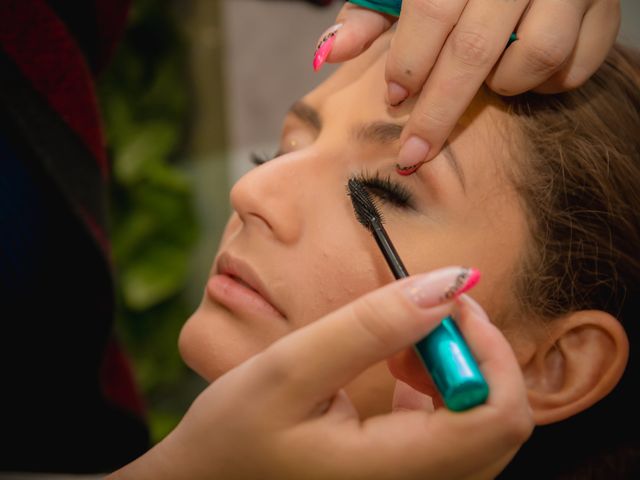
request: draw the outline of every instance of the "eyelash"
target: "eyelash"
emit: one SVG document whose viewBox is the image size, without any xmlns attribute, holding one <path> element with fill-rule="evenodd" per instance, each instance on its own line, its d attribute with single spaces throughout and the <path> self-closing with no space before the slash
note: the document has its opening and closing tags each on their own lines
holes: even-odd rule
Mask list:
<svg viewBox="0 0 640 480">
<path fill-rule="evenodd" d="M 401 209 L 413 208 L 413 199 L 409 190 L 404 186 L 399 183 L 392 181 L 390 176 L 383 177 L 377 172 L 373 175 L 366 173 L 360 173 L 353 178 L 366 187 L 369 192 L 385 203 Z"/>
<path fill-rule="evenodd" d="M 261 165 L 282 155 L 282 152 L 279 151 L 271 155 L 263 153 L 251 152 L 249 160 L 253 164 L 257 166 Z"/>
</svg>

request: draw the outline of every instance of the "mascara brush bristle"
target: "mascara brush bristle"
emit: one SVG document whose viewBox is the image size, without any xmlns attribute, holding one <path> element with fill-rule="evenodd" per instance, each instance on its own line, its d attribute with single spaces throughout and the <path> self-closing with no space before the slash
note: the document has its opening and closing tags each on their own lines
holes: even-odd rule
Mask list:
<svg viewBox="0 0 640 480">
<path fill-rule="evenodd" d="M 373 228 L 373 223 L 377 221 L 382 224 L 383 220 L 382 215 L 371 198 L 371 196 L 362 183 L 355 179 L 351 178 L 348 182 L 348 189 L 349 193 L 356 217 L 361 224 L 370 230 Z"/>
</svg>

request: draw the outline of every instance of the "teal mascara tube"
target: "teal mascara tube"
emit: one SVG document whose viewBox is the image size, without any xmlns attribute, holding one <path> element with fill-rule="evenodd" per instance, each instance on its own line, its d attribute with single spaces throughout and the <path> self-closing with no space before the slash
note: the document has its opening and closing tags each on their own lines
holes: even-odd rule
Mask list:
<svg viewBox="0 0 640 480">
<path fill-rule="evenodd" d="M 437 328 L 416 344 L 414 348 L 422 362 L 429 372 L 441 395 L 447 407 L 454 411 L 463 411 L 485 402 L 489 392 L 488 386 L 468 346 L 452 317 L 446 317 Z"/>
<path fill-rule="evenodd" d="M 400 16 L 402 0 L 349 0 L 349 2 L 363 7 L 383 13 L 388 14 L 395 16 Z"/>
<path fill-rule="evenodd" d="M 485 402 L 489 393 L 489 387 L 479 368 L 475 359 L 453 318 L 447 316 L 431 333 L 414 345 L 414 349 L 431 376 L 447 408 L 454 411 L 463 411 Z M 348 181 L 348 189 L 357 219 L 371 233 L 396 279 L 405 278 L 409 275 L 383 225 L 382 217 L 364 185 L 359 181 L 353 178 Z M 471 269 L 466 269 L 455 283 L 461 285 L 477 282 L 478 277 L 470 278 L 474 274 Z"/>
</svg>

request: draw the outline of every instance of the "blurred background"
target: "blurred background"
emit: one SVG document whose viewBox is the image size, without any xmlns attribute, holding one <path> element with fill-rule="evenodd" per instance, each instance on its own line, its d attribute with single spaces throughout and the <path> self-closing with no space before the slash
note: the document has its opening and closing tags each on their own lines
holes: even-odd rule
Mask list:
<svg viewBox="0 0 640 480">
<path fill-rule="evenodd" d="M 300 0 L 134 0 L 127 32 L 107 73 L 101 79 L 99 90 L 113 164 L 111 195 L 113 250 L 118 286 L 118 331 L 134 363 L 135 374 L 146 403 L 153 441 L 158 441 L 173 428 L 205 383 L 182 363 L 176 346 L 181 325 L 198 305 L 224 223 L 229 215 L 228 192 L 232 183 L 250 167 L 250 152 L 270 154 L 276 151 L 281 121 L 289 106 L 330 74 L 336 67 L 326 65 L 320 73 L 314 73 L 311 64 L 316 41 L 323 30 L 332 25 L 343 1 L 335 0 L 325 9 Z M 621 42 L 640 47 L 640 1 L 622 0 Z"/>
</svg>

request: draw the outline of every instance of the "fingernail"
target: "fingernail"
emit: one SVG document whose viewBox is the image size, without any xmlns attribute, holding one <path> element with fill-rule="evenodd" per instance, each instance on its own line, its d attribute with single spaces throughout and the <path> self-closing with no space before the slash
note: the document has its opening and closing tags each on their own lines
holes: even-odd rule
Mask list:
<svg viewBox="0 0 640 480">
<path fill-rule="evenodd" d="M 342 26 L 342 24 L 337 24 L 328 28 L 321 36 L 316 46 L 313 62 L 313 67 L 314 71 L 318 71 L 325 62 L 331 51 L 332 50 L 336 35 L 338 31 Z"/>
<path fill-rule="evenodd" d="M 403 144 L 398 155 L 396 169 L 400 173 L 406 175 L 414 172 L 425 161 L 430 149 L 429 144 L 418 136 L 412 135 Z"/>
<path fill-rule="evenodd" d="M 477 284 L 480 278 L 480 271 L 474 268 L 460 267 L 447 267 L 418 277 L 413 281 L 408 283 L 405 288 L 405 292 L 412 302 L 420 307 L 425 308 L 433 307 L 445 302 L 452 300 L 463 293 L 467 292 Z"/>
<path fill-rule="evenodd" d="M 389 82 L 387 90 L 387 100 L 390 106 L 398 106 L 409 96 L 409 92 L 405 88 L 398 84 L 394 82 Z"/>
<path fill-rule="evenodd" d="M 420 162 L 420 163 L 403 167 L 399 166 L 401 165 L 396 164 L 396 172 L 401 175 L 403 176 L 407 176 L 412 174 L 415 173 L 424 162 Z"/>
</svg>

